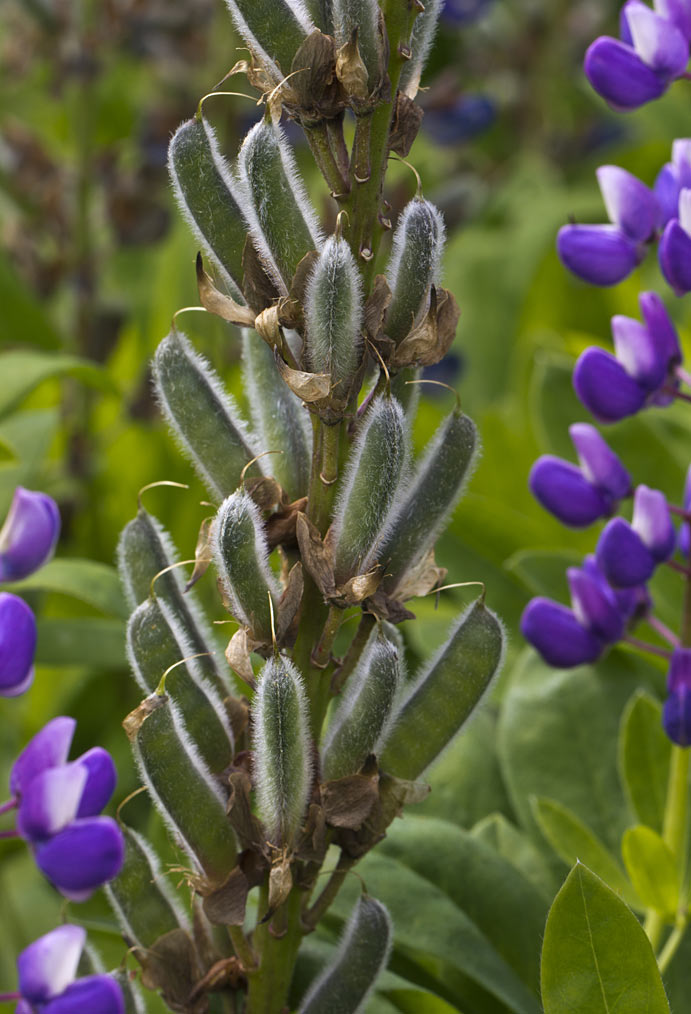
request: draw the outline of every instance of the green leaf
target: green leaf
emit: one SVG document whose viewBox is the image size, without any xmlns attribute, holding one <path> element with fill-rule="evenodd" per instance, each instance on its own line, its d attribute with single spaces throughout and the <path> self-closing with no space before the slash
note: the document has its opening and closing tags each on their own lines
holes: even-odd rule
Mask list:
<svg viewBox="0 0 691 1014">
<path fill-rule="evenodd" d="M 653 951 L 639 922 L 622 901 L 586 867 L 578 862 L 556 897 L 547 920 L 542 957 L 542 997 L 545 1014 L 669 1014 L 670 1010 Z"/>
<path fill-rule="evenodd" d="M 546 861 L 544 855 L 533 842 L 529 836 L 517 828 L 501 813 L 493 813 L 479 821 L 471 830 L 472 835 L 489 845 L 518 870 L 542 895 L 549 903 L 556 892 L 558 883 Z"/>
<path fill-rule="evenodd" d="M 562 551 L 525 549 L 515 553 L 505 562 L 505 568 L 519 578 L 530 593 L 559 599 L 565 596 L 567 588 L 565 573 L 567 567 L 580 564 L 582 556 L 575 552 L 571 553 Z"/>
<path fill-rule="evenodd" d="M 645 825 L 638 825 L 627 830 L 622 838 L 622 854 L 627 871 L 636 890 L 644 905 L 673 918 L 678 908 L 680 895 L 680 880 L 678 867 L 673 854 L 669 847 L 658 833 Z"/>
<path fill-rule="evenodd" d="M 541 830 L 559 856 L 570 866 L 580 861 L 590 868 L 632 907 L 641 907 L 640 901 L 627 879 L 624 871 L 614 857 L 591 830 L 568 808 L 550 799 L 537 797 L 532 800 L 534 815 Z"/>
<path fill-rule="evenodd" d="M 125 629 L 123 621 L 110 619 L 49 619 L 39 618 L 36 663 L 48 666 L 82 666 L 102 670 L 121 669 L 126 666 L 125 647 Z"/>
<path fill-rule="evenodd" d="M 43 311 L 40 299 L 31 290 L 16 271 L 7 256 L 0 256 L 0 305 L 2 305 L 2 314 L 0 318 L 0 343 L 5 345 L 10 344 L 29 343 L 49 348 L 58 348 L 61 344 L 61 339 L 49 318 Z"/>
<path fill-rule="evenodd" d="M 108 615 L 127 619 L 129 611 L 123 595 L 117 571 L 113 566 L 85 559 L 70 559 L 54 559 L 30 577 L 12 584 L 12 589 L 20 593 L 25 591 L 40 590 L 65 594 L 91 605 Z"/>
<path fill-rule="evenodd" d="M 672 746 L 662 727 L 662 705 L 644 691 L 637 691 L 629 702 L 623 714 L 620 728 L 618 757 L 620 774 L 630 803 L 641 823 L 657 830 L 662 830 L 666 794 Z"/>
<path fill-rule="evenodd" d="M 19 405 L 24 398 L 43 382 L 49 379 L 68 375 L 72 376 L 89 386 L 113 392 L 115 387 L 108 374 L 99 366 L 87 360 L 60 354 L 45 354 L 32 351 L 9 351 L 0 354 L 0 416 L 6 415 Z"/>
</svg>

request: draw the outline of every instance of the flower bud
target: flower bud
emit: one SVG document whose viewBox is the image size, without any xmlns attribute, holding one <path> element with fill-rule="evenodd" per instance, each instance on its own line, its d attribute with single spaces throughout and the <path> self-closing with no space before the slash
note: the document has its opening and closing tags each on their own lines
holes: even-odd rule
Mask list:
<svg viewBox="0 0 691 1014">
<path fill-rule="evenodd" d="M 653 192 L 635 176 L 620 167 L 612 165 L 606 165 L 598 168 L 596 172 L 597 179 L 609 219 L 634 241 L 647 241 L 654 233 L 659 221 L 659 207 Z"/>
<path fill-rule="evenodd" d="M 592 425 L 585 423 L 574 423 L 569 428 L 570 437 L 578 455 L 581 470 L 586 479 L 615 501 L 621 500 L 630 494 L 632 485 L 630 475 L 616 454 Z"/>
<path fill-rule="evenodd" d="M 293 58 L 305 38 L 314 28 L 303 0 L 226 0 L 235 28 L 253 54 L 256 54 L 265 72 L 271 79 L 273 84 L 278 84 L 290 71 Z"/>
<path fill-rule="evenodd" d="M 620 111 L 632 110 L 660 97 L 667 89 L 669 82 L 659 75 L 647 65 L 630 45 L 608 37 L 600 37 L 593 42 L 586 52 L 584 68 L 587 77 L 595 91 L 613 108 Z"/>
<path fill-rule="evenodd" d="M 684 73 L 689 58 L 689 44 L 684 35 L 673 22 L 655 12 L 639 0 L 629 0 L 623 11 L 633 47 L 642 61 L 664 80 L 668 81 Z"/>
<path fill-rule="evenodd" d="M 598 225 L 585 225 L 575 224 L 563 226 L 559 231 L 557 239 L 557 251 L 562 262 L 571 272 L 584 281 L 601 286 L 615 285 L 627 277 L 642 259 L 637 243 L 624 233 L 618 226 L 606 224 Z"/>
<path fill-rule="evenodd" d="M 60 530 L 60 517 L 57 505 L 53 499 L 44 493 L 30 491 L 18 485 L 15 491 L 8 515 L 0 532 L 0 582 L 16 581 L 25 578 L 44 565 L 52 557 Z"/>
<path fill-rule="evenodd" d="M 445 230 L 442 216 L 436 207 L 424 199 L 415 198 L 403 209 L 394 234 L 392 250 L 387 272 L 387 280 L 392 292 L 392 299 L 388 309 L 385 324 L 385 333 L 398 344 L 412 329 L 427 309 L 430 287 L 438 282 L 445 237 Z"/>
<path fill-rule="evenodd" d="M 298 1014 L 333 1014 L 337 1012 L 357 1012 L 365 1009 L 367 999 L 374 988 L 377 978 L 387 965 L 393 938 L 393 929 L 389 913 L 383 904 L 363 893 L 358 900 L 346 926 L 337 951 L 331 962 L 311 985 L 301 1003 Z"/>
<path fill-rule="evenodd" d="M 378 555 L 378 550 L 388 532 L 407 467 L 408 450 L 405 420 L 399 403 L 393 398 L 381 396 L 374 401 L 363 421 L 355 442 L 351 449 L 334 515 L 333 530 L 335 549 L 334 571 L 337 584 L 341 584 L 357 573 L 364 573 Z"/>
<path fill-rule="evenodd" d="M 299 262 L 309 251 L 320 248 L 323 241 L 321 229 L 302 182 L 290 147 L 281 129 L 262 120 L 248 133 L 239 152 L 237 168 L 243 199 L 243 205 L 254 243 L 274 282 L 282 293 L 287 293 Z"/>
<path fill-rule="evenodd" d="M 569 567 L 566 572 L 571 596 L 573 612 L 580 624 L 588 629 L 604 643 L 614 643 L 620 639 L 624 631 L 624 616 L 621 610 L 614 591 L 608 584 L 597 568 L 584 568 Z"/>
<path fill-rule="evenodd" d="M 634 508 L 632 522 L 632 528 L 639 536 L 657 564 L 665 561 L 674 551 L 676 543 L 676 534 L 664 493 L 639 484 L 634 495 Z"/>
<path fill-rule="evenodd" d="M 609 583 L 614 587 L 627 588 L 644 583 L 651 577 L 655 569 L 655 559 L 638 534 L 625 519 L 617 517 L 611 520 L 604 528 L 599 538 L 596 550 L 597 563 Z"/>
<path fill-rule="evenodd" d="M 7 592 L 0 592 L 0 696 L 11 697 L 18 696 L 27 690 L 34 678 L 33 664 L 37 637 L 35 616 L 27 604 L 19 597 Z"/>
<path fill-rule="evenodd" d="M 289 660 L 281 655 L 269 659 L 261 670 L 252 711 L 253 728 L 254 772 L 258 811 L 271 841 L 286 845 L 291 843 L 304 817 L 310 793 L 312 776 L 311 745 L 308 727 L 308 708 L 301 675 Z"/>
<path fill-rule="evenodd" d="M 378 741 L 385 738 L 396 692 L 402 680 L 401 665 L 398 649 L 379 631 L 375 629 L 355 671 L 349 678 L 343 695 L 337 706 L 324 741 L 322 765 L 325 780 L 336 779 L 359 771 L 369 754 L 375 752 Z"/>
<path fill-rule="evenodd" d="M 465 611 L 454 624 L 445 643 L 414 680 L 406 696 L 393 714 L 393 731 L 384 747 L 381 758 L 381 768 L 401 778 L 416 779 L 421 775 L 458 732 L 477 704 L 500 668 L 503 656 L 504 635 L 498 618 L 479 599 Z"/>
<path fill-rule="evenodd" d="M 604 645 L 594 632 L 582 624 L 572 610 L 561 604 L 543 597 L 538 597 L 531 600 L 522 615 L 520 627 L 524 637 L 540 654 L 548 664 L 557 668 L 570 668 L 595 661 L 601 655 Z"/>
<path fill-rule="evenodd" d="M 377 0 L 333 0 L 332 5 L 333 28 L 336 44 L 339 48 L 351 41 L 354 32 L 357 32 L 357 42 L 359 53 L 367 72 L 367 87 L 370 94 L 378 87 L 383 75 L 383 63 L 384 59 L 383 42 L 379 26 L 380 18 L 380 8 Z"/>
<path fill-rule="evenodd" d="M 354 259 L 346 240 L 332 236 L 326 242 L 307 283 L 305 301 L 306 334 L 305 339 L 305 351 L 310 368 L 313 372 L 330 373 L 332 388 L 337 397 L 347 398 L 362 356 L 362 341 L 360 333 L 363 311 L 361 279 Z"/>
<path fill-rule="evenodd" d="M 585 350 L 576 362 L 573 375 L 573 385 L 576 393 L 582 403 L 600 422 L 609 423 L 618 421 L 639 411 L 645 403 L 647 392 L 635 379 L 630 376 L 618 360 L 612 355 L 599 347 L 592 347 Z"/>
<path fill-rule="evenodd" d="M 564 524 L 573 527 L 587 527 L 599 518 L 607 516 L 611 513 L 611 505 L 603 491 L 589 481 L 580 469 L 571 463 L 551 455 L 542 455 L 533 465 L 530 473 L 529 482 L 532 493 L 542 506 Z"/>
<path fill-rule="evenodd" d="M 399 89 L 413 100 L 419 89 L 421 77 L 430 52 L 443 6 L 443 0 L 429 0 L 424 5 L 424 10 L 417 15 L 414 22 L 410 40 L 411 58 L 407 61 L 402 70 L 399 83 Z"/>
</svg>

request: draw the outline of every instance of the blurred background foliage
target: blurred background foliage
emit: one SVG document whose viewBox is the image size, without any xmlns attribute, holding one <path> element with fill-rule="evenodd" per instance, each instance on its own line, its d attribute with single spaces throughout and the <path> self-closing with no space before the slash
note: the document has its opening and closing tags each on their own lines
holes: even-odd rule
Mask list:
<svg viewBox="0 0 691 1014">
<path fill-rule="evenodd" d="M 55 713 L 71 713 L 79 719 L 75 753 L 99 742 L 114 753 L 121 773 L 120 800 L 137 785 L 120 719 L 138 702 L 124 659 L 124 606 L 112 563 L 118 534 L 136 510 L 138 489 L 158 479 L 189 483 L 189 491 L 164 487 L 144 493 L 146 505 L 170 529 L 185 558 L 193 554 L 205 493 L 167 434 L 152 398 L 148 362 L 177 309 L 198 303 L 194 272 L 195 243 L 174 207 L 166 172 L 167 139 L 242 54 L 220 0 L 7 0 L 0 12 L 0 517 L 18 483 L 53 494 L 65 521 L 57 559 L 20 588 L 40 616 L 39 664 L 35 686 L 24 699 L 1 701 L 0 774 L 3 778 L 22 743 Z M 449 230 L 443 277 L 463 309 L 453 353 L 429 375 L 458 387 L 464 408 L 479 424 L 485 450 L 466 495 L 437 551 L 451 581 L 484 580 L 490 605 L 503 616 L 510 635 L 509 675 L 522 649 L 516 623 L 530 593 L 566 598 L 565 565 L 594 547 L 593 532 L 569 534 L 534 503 L 526 487 L 530 464 L 543 451 L 572 457 L 566 426 L 585 417 L 570 387 L 574 357 L 588 344 L 610 345 L 609 318 L 615 312 L 636 315 L 639 289 L 663 287 L 652 260 L 614 290 L 597 290 L 577 282 L 559 265 L 554 248 L 555 230 L 570 217 L 597 222 L 605 218 L 594 176 L 597 165 L 614 161 L 651 184 L 675 137 L 688 134 L 688 93 L 683 82 L 660 101 L 630 116 L 614 116 L 588 88 L 581 72 L 582 52 L 598 33 L 615 31 L 619 0 L 450 0 L 419 99 L 427 115 L 409 158 L 422 177 L 425 195 L 443 210 Z M 493 748 L 495 714 L 490 706 L 438 768 L 427 811 L 468 827 L 495 810 L 515 818 L 515 784 L 509 793 Z M 0 875 L 0 990 L 13 987 L 13 954 L 60 918 L 61 902 L 39 878 L 23 847 L 4 844 Z M 649 411 L 607 432 L 637 480 L 680 494 L 689 458 L 687 428 L 677 407 Z M 178 322 L 220 371 L 241 403 L 238 334 L 210 314 L 186 313 Z M 436 643 L 469 594 L 459 590 L 418 602 L 420 623 L 405 625 L 411 666 Z M 261 110 L 249 100 L 217 97 L 205 106 L 230 155 Z M 415 432 L 416 447 L 425 445 L 453 397 L 429 386 L 423 392 Z M 290 130 L 312 199 L 328 223 L 335 211 L 296 128 Z M 90 922 L 117 963 L 123 950 L 103 904 L 97 900 L 69 915 Z M 392 162 L 387 195 L 394 217 L 416 189 L 408 167 Z M 660 676 L 622 650 L 614 662 L 633 681 L 659 683 Z M 674 622 L 674 590 L 662 574 L 655 592 L 662 620 Z M 671 297 L 668 301 L 688 349 L 691 320 Z M 223 619 L 210 574 L 200 587 L 217 618 Z M 148 820 L 142 797 L 129 804 L 128 819 Z M 244 78 L 234 76 L 223 86 L 250 94 Z"/>
</svg>

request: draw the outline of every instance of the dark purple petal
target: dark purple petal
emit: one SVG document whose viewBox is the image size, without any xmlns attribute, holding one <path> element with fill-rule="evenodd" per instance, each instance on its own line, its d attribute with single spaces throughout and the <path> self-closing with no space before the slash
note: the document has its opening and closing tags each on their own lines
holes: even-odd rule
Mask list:
<svg viewBox="0 0 691 1014">
<path fill-rule="evenodd" d="M 616 357 L 629 375 L 650 393 L 654 392 L 664 381 L 667 375 L 669 362 L 665 348 L 660 348 L 654 336 L 645 325 L 634 319 L 621 315 L 615 315 L 611 320 L 611 325 Z"/>
<path fill-rule="evenodd" d="M 616 501 L 628 496 L 632 488 L 630 475 L 617 455 L 609 446 L 595 427 L 586 423 L 574 423 L 569 428 L 569 433 L 579 458 L 581 470 L 586 479 Z"/>
<path fill-rule="evenodd" d="M 665 495 L 644 485 L 638 485 L 634 495 L 634 506 L 632 528 L 638 535 L 657 563 L 663 562 L 674 552 L 676 541 L 676 532 L 670 514 Z"/>
<path fill-rule="evenodd" d="M 7 592 L 0 592 L 0 696 L 17 696 L 28 688 L 33 678 L 33 663 L 37 636 L 35 618 L 29 606 L 19 597 Z"/>
<path fill-rule="evenodd" d="M 644 320 L 647 327 L 653 337 L 661 355 L 666 356 L 668 367 L 682 361 L 682 355 L 678 335 L 675 327 L 660 296 L 654 292 L 644 292 L 639 295 L 639 303 Z"/>
<path fill-rule="evenodd" d="M 42 871 L 65 896 L 75 901 L 85 900 L 98 887 L 115 877 L 121 868 L 124 857 L 124 843 L 122 835 L 115 821 L 107 817 L 92 817 L 76 820 L 67 828 L 36 849 L 36 863 Z"/>
<path fill-rule="evenodd" d="M 669 693 L 677 693 L 683 690 L 691 691 L 691 649 L 679 647 L 675 649 L 672 655 L 668 672 L 667 681 L 667 688 Z"/>
<path fill-rule="evenodd" d="M 66 763 L 77 722 L 72 717 L 60 716 L 52 720 L 35 735 L 19 755 L 12 768 L 10 778 L 10 790 L 13 795 L 20 795 L 35 776 L 43 770 Z"/>
<path fill-rule="evenodd" d="M 77 816 L 81 818 L 93 816 L 101 812 L 111 798 L 117 782 L 117 772 L 112 758 L 108 752 L 100 747 L 95 747 L 79 757 L 75 763 L 87 768 L 88 776 L 78 809 Z"/>
<path fill-rule="evenodd" d="M 558 668 L 568 668 L 595 661 L 602 653 L 603 645 L 593 633 L 580 624 L 572 611 L 561 604 L 546 598 L 539 597 L 531 600 L 524 611 L 521 620 L 521 631 L 526 640 L 539 652 L 547 663 Z"/>
<path fill-rule="evenodd" d="M 581 354 L 575 366 L 573 376 L 573 385 L 577 395 L 586 408 L 600 421 L 604 423 L 615 422 L 639 411 L 644 405 L 647 393 L 645 389 L 632 378 L 613 355 L 597 347 L 590 347 Z"/>
<path fill-rule="evenodd" d="M 691 238 L 682 227 L 678 219 L 672 219 L 666 226 L 659 245 L 659 262 L 663 275 L 678 297 L 691 290 Z"/>
<path fill-rule="evenodd" d="M 676 25 L 653 11 L 639 0 L 631 0 L 627 6 L 627 20 L 635 51 L 645 64 L 662 77 L 666 79 L 675 78 L 683 73 L 689 59 L 689 46 L 688 41 Z"/>
<path fill-rule="evenodd" d="M 616 606 L 626 624 L 635 614 L 639 619 L 648 612 L 652 604 L 646 586 L 642 585 L 624 589 L 617 589 L 610 586 L 600 568 L 594 555 L 588 554 L 585 558 L 581 569 L 594 580 L 599 582 L 613 594 Z"/>
<path fill-rule="evenodd" d="M 691 39 L 691 0 L 654 0 L 654 7 L 658 14 L 670 21 L 674 24 L 687 39 Z"/>
<path fill-rule="evenodd" d="M 603 578 L 598 578 L 584 569 L 572 567 L 567 569 L 567 579 L 569 584 L 573 612 L 579 622 L 590 630 L 604 643 L 614 643 L 620 639 L 624 631 L 624 620 L 619 610 L 614 592 Z"/>
<path fill-rule="evenodd" d="M 681 552 L 688 557 L 691 553 L 691 530 L 688 522 L 684 522 L 680 528 L 678 538 L 678 545 Z M 689 466 L 686 477 L 683 498 L 683 505 L 685 510 L 689 510 L 691 506 L 691 466 Z"/>
<path fill-rule="evenodd" d="M 585 73 L 594 89 L 616 110 L 628 110 L 635 109 L 652 100 L 659 98 L 666 90 L 668 82 L 660 77 L 643 62 L 631 46 L 609 37 L 600 37 L 593 42 L 586 52 L 584 67 Z"/>
<path fill-rule="evenodd" d="M 566 225 L 559 230 L 557 241 L 557 250 L 562 263 L 575 275 L 585 281 L 597 285 L 606 286 L 618 284 L 631 273 L 640 261 L 637 244 L 616 226 L 610 225 Z"/>
<path fill-rule="evenodd" d="M 20 953 L 17 959 L 17 964 L 20 994 L 31 1004 L 41 1004 L 62 993 L 74 980 L 81 954 L 86 938 L 86 932 L 82 927 L 66 924 L 37 939 Z"/>
<path fill-rule="evenodd" d="M 604 528 L 599 538 L 596 550 L 596 557 L 598 565 L 608 582 L 615 588 L 628 588 L 645 583 L 653 574 L 655 567 L 655 561 L 651 553 L 629 523 L 622 518 L 613 518 Z"/>
<path fill-rule="evenodd" d="M 110 975 L 94 975 L 77 980 L 41 1010 L 41 1014 L 125 1014 L 125 1006 L 121 988 Z"/>
<path fill-rule="evenodd" d="M 63 830 L 76 816 L 82 794 L 87 782 L 88 773 L 84 767 L 73 763 L 46 769 L 31 780 L 22 793 L 17 816 L 17 828 L 22 836 L 29 841 L 39 842 Z"/>
<path fill-rule="evenodd" d="M 552 513 L 564 524 L 574 527 L 586 527 L 599 518 L 609 516 L 611 506 L 603 495 L 583 474 L 576 466 L 555 456 L 544 455 L 535 462 L 530 473 L 529 482 L 533 494 L 543 507 Z"/>
<path fill-rule="evenodd" d="M 685 688 L 669 696 L 663 705 L 662 722 L 665 732 L 672 742 L 683 747 L 691 746 L 691 690 Z"/>
<path fill-rule="evenodd" d="M 649 188 L 633 175 L 620 167 L 612 165 L 600 166 L 596 173 L 606 210 L 611 222 L 616 225 L 629 237 L 636 242 L 648 240 L 659 225 L 660 209 L 655 195 Z"/>
<path fill-rule="evenodd" d="M 28 576 L 47 562 L 53 554 L 60 530 L 60 517 L 57 505 L 53 499 L 44 493 L 31 491 L 17 486 L 4 526 L 0 532 L 0 582 L 19 580 Z"/>
<path fill-rule="evenodd" d="M 660 209 L 660 222 L 663 227 L 669 220 L 678 216 L 678 203 L 681 186 L 676 169 L 671 163 L 666 163 L 657 175 L 653 189 Z"/>
</svg>

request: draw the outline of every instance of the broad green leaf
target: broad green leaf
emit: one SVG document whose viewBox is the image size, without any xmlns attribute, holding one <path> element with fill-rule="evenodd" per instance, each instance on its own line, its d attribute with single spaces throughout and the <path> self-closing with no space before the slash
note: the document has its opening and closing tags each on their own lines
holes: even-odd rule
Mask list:
<svg viewBox="0 0 691 1014">
<path fill-rule="evenodd" d="M 2 255 L 0 259 L 0 304 L 2 308 L 2 314 L 0 318 L 0 344 L 4 345 L 25 343 L 51 348 L 58 348 L 61 344 L 61 339 L 52 322 L 43 310 L 40 299 L 26 284 L 11 264 L 9 257 Z"/>
<path fill-rule="evenodd" d="M 653 951 L 640 923 L 621 900 L 604 883 L 579 862 L 570 873 L 554 902 L 547 920 L 542 956 L 542 998 L 545 1014 L 656 1014 L 669 1014 L 670 1010 Z"/>
<path fill-rule="evenodd" d="M 103 368 L 85 359 L 61 354 L 45 354 L 32 351 L 6 351 L 0 355 L 0 416 L 7 414 L 19 405 L 23 399 L 44 381 L 53 378 L 69 375 L 89 386 L 113 392 L 114 388 L 113 382 Z"/>
<path fill-rule="evenodd" d="M 558 882 L 544 856 L 528 835 L 516 827 L 501 813 L 493 813 L 482 819 L 472 828 L 471 833 L 489 845 L 518 870 L 527 880 L 531 882 L 547 901 L 551 901 L 558 887 Z"/>
<path fill-rule="evenodd" d="M 644 825 L 638 825 L 627 830 L 622 838 L 622 854 L 628 874 L 640 898 L 644 905 L 673 918 L 679 905 L 680 885 L 678 867 L 673 854 L 668 846 L 657 832 Z"/>
<path fill-rule="evenodd" d="M 36 663 L 50 666 L 84 666 L 100 670 L 119 669 L 126 667 L 125 646 L 125 629 L 123 621 L 110 619 L 71 619 L 39 618 Z"/>
<path fill-rule="evenodd" d="M 641 823 L 657 830 L 662 830 L 666 794 L 672 745 L 662 728 L 662 705 L 644 691 L 637 691 L 629 702 L 623 714 L 620 728 L 618 757 L 620 774 L 630 803 Z"/>
<path fill-rule="evenodd" d="M 108 615 L 127 619 L 129 611 L 123 595 L 117 571 L 113 566 L 85 559 L 64 558 L 52 560 L 37 572 L 24 580 L 12 584 L 12 589 L 19 593 L 32 590 L 40 590 L 65 594 L 91 605 Z"/>
</svg>

